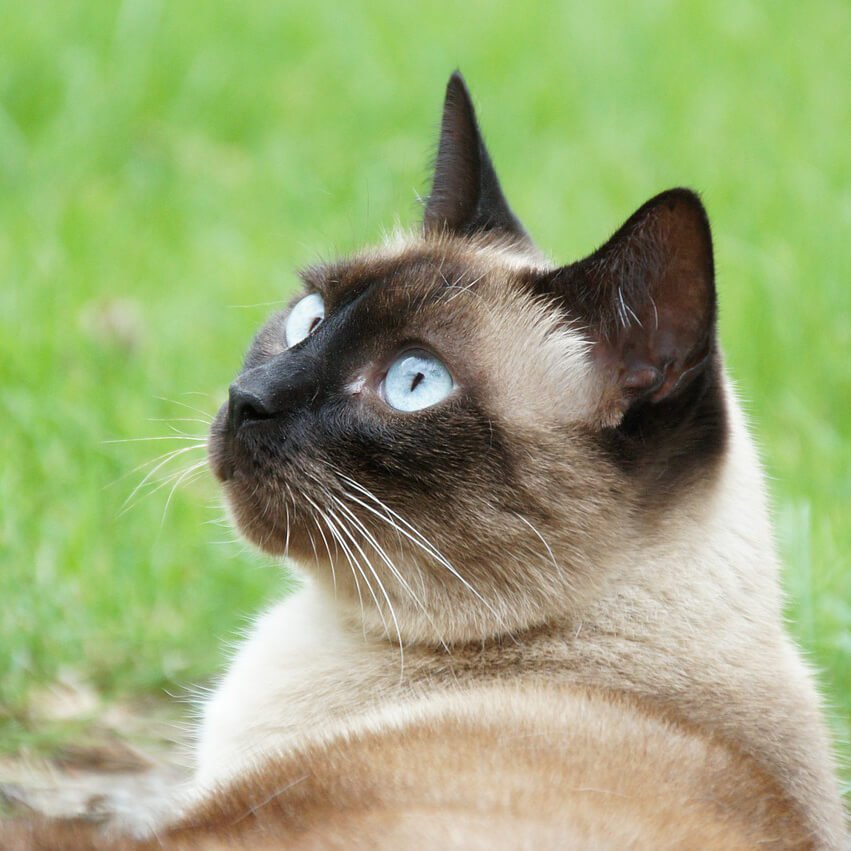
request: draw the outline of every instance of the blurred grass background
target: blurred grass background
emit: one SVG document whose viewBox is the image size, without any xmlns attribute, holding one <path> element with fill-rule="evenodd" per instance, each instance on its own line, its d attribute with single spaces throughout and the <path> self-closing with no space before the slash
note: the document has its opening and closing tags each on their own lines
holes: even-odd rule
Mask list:
<svg viewBox="0 0 851 851">
<path fill-rule="evenodd" d="M 178 488 L 164 513 L 168 486 L 120 513 L 121 505 L 145 473 L 133 469 L 181 441 L 106 443 L 145 436 L 177 436 L 168 426 L 202 435 L 204 423 L 183 421 L 215 412 L 256 326 L 295 286 L 294 266 L 377 239 L 383 228 L 417 219 L 416 191 L 425 191 L 444 85 L 450 70 L 460 66 L 472 88 L 494 159 L 514 208 L 547 251 L 566 262 L 592 250 L 649 196 L 678 183 L 701 189 L 714 225 L 724 341 L 730 368 L 747 403 L 769 472 L 786 572 L 790 624 L 820 673 L 841 738 L 847 741 L 851 716 L 851 292 L 849 281 L 851 207 L 851 5 L 844 2 L 546 2 L 497 9 L 477 0 L 461 4 L 223 2 L 207 5 L 153 0 L 89 3 L 36 0 L 3 7 L 0 41 L 0 751 L 28 745 L 40 735 L 27 711 L 32 695 L 70 669 L 110 696 L 172 690 L 208 676 L 222 664 L 225 639 L 285 583 L 279 571 L 231 540 L 209 475 Z"/>
</svg>

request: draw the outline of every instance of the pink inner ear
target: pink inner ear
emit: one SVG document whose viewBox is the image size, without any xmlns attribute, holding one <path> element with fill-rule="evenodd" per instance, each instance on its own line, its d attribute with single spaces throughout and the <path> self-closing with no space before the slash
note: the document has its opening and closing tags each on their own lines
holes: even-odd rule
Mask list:
<svg viewBox="0 0 851 851">
<path fill-rule="evenodd" d="M 635 365 L 627 369 L 621 383 L 626 389 L 642 394 L 649 392 L 661 387 L 664 381 L 664 375 L 657 368 L 647 365 Z"/>
</svg>

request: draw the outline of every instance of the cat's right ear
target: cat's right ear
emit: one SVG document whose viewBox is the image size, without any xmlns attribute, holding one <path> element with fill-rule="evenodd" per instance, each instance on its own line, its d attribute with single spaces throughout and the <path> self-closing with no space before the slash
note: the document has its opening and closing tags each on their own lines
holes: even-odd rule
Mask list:
<svg viewBox="0 0 851 851">
<path fill-rule="evenodd" d="M 504 195 L 479 129 L 470 94 L 460 73 L 455 71 L 447 84 L 439 142 L 431 191 L 425 206 L 423 226 L 426 233 L 448 232 L 469 236 L 482 233 L 491 233 L 520 242 L 529 242 L 529 236 L 510 208 Z"/>
</svg>

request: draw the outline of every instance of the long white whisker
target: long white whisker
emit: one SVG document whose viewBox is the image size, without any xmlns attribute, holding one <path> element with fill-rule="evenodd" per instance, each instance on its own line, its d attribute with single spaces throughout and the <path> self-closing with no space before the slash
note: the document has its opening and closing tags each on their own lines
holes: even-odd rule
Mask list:
<svg viewBox="0 0 851 851">
<path fill-rule="evenodd" d="M 395 611 L 389 596 L 383 583 L 379 575 L 372 565 L 366 554 L 354 536 L 345 525 L 342 525 L 342 531 L 349 539 L 363 559 L 363 563 L 369 570 L 379 586 L 379 589 L 387 604 L 393 621 L 398 641 L 400 653 L 400 678 L 404 673 L 404 648 L 399 625 Z M 376 605 L 381 615 L 380 605 L 376 599 Z M 385 622 L 385 633 L 387 629 Z"/>
<path fill-rule="evenodd" d="M 306 529 L 305 531 L 311 544 L 312 549 L 314 557 L 314 560 L 318 565 L 319 559 L 314 539 L 309 529 Z"/>
<path fill-rule="evenodd" d="M 160 401 L 166 402 L 177 405 L 199 414 L 203 417 L 207 418 L 207 423 L 212 424 L 214 417 L 207 412 L 182 402 L 165 397 L 157 396 L 156 399 Z M 208 395 L 206 394 L 196 394 L 199 395 Z"/>
<path fill-rule="evenodd" d="M 526 524 L 540 540 L 545 547 L 551 561 L 557 572 L 561 573 L 561 569 L 554 556 L 552 549 L 538 529 L 524 516 L 514 511 L 516 517 Z"/>
<path fill-rule="evenodd" d="M 141 499 L 149 497 L 175 482 L 176 480 L 181 478 L 187 471 L 196 472 L 206 465 L 206 461 L 199 461 L 191 464 L 187 467 L 177 469 L 170 472 L 157 482 L 156 486 L 153 487 L 144 494 L 126 509 L 128 510 L 138 503 Z"/>
<path fill-rule="evenodd" d="M 407 592 L 417 605 L 431 625 L 436 629 L 436 625 L 422 602 L 417 596 L 399 569 L 373 535 L 358 517 L 339 499 L 329 493 L 331 498 L 347 516 L 375 550 L 402 587 Z M 448 647 L 438 632 L 438 639 L 444 648 L 448 651 Z"/>
<path fill-rule="evenodd" d="M 141 442 L 162 441 L 189 441 L 201 445 L 206 445 L 207 441 L 207 437 L 181 435 L 168 435 L 121 439 L 107 440 L 101 441 L 102 444 L 120 444 Z"/>
<path fill-rule="evenodd" d="M 386 516 L 348 492 L 348 497 L 376 516 L 380 517 L 395 528 L 449 571 L 501 622 L 503 618 L 493 607 L 457 570 L 420 532 L 407 521 L 365 488 L 344 474 L 337 472 L 342 478 L 366 496 L 374 501 L 391 516 Z M 412 534 L 393 522 L 392 517 L 411 529 Z"/>
<path fill-rule="evenodd" d="M 211 420 L 207 419 L 203 419 L 196 417 L 160 417 L 156 418 L 150 417 L 145 420 L 151 422 L 173 423 L 177 422 L 194 423 L 198 423 L 207 426 L 211 425 Z"/>
<path fill-rule="evenodd" d="M 153 464 L 163 461 L 167 461 L 187 451 L 198 448 L 204 448 L 200 446 L 196 447 L 179 447 L 165 452 L 151 459 L 145 461 L 115 479 L 103 487 L 106 488 L 111 487 L 119 482 Z"/>
<path fill-rule="evenodd" d="M 387 624 L 379 601 L 359 561 L 354 554 L 353 550 L 344 541 L 342 537 L 338 540 L 345 546 L 345 550 L 352 556 L 353 563 L 364 580 L 373 599 L 378 613 L 383 625 L 385 632 L 387 631 Z M 355 540 L 343 523 L 341 519 L 329 508 L 328 513 L 337 526 L 338 531 L 348 539 L 349 544 L 355 545 Z"/>
<path fill-rule="evenodd" d="M 194 434 L 183 430 L 171 423 L 167 423 L 166 426 L 169 430 L 180 437 L 189 438 L 198 438 L 204 440 L 206 443 L 206 435 Z"/>
<path fill-rule="evenodd" d="M 263 495 L 263 509 L 261 517 L 265 517 L 267 514 L 271 514 L 271 510 L 273 506 L 272 500 L 269 495 L 264 492 Z M 266 532 L 262 539 L 260 549 L 265 549 L 266 545 L 271 538 L 275 530 L 274 523 L 268 525 L 268 527 Z M 285 557 L 289 554 L 285 551 Z M 288 525 L 286 529 L 290 529 Z M 286 497 L 285 499 L 285 506 L 286 504 Z"/>
<path fill-rule="evenodd" d="M 449 569 L 454 570 L 445 558 L 427 538 L 407 520 L 388 506 L 373 493 L 349 477 L 339 473 L 341 477 L 367 497 L 372 500 L 382 509 L 409 529 L 421 542 L 421 546 L 426 548 L 438 561 L 445 562 Z M 363 507 L 375 513 L 375 509 L 368 506 L 349 493 L 348 496 Z M 404 530 L 400 530 L 405 534 Z"/>
<path fill-rule="evenodd" d="M 330 519 L 325 512 L 320 509 L 319 510 L 335 541 L 347 560 L 354 580 L 361 612 L 361 620 L 364 637 L 366 636 L 365 616 L 362 595 L 359 582 L 352 561 L 352 559 L 347 547 L 335 525 Z"/>
<path fill-rule="evenodd" d="M 337 588 L 336 572 L 334 562 L 328 542 L 321 524 L 318 517 L 313 515 L 314 522 L 322 538 L 327 552 L 332 573 L 332 580 L 336 598 Z M 306 494 L 302 494 L 303 498 L 312 506 L 315 512 L 321 514 L 320 510 L 314 501 Z"/>
<path fill-rule="evenodd" d="M 404 589 L 421 608 L 423 608 L 421 601 L 419 600 L 399 570 L 389 557 L 384 549 L 358 517 L 340 500 L 332 495 L 331 498 L 346 515 L 349 519 L 361 533 L 398 580 L 400 584 Z"/>
<path fill-rule="evenodd" d="M 167 512 L 172 499 L 178 487 L 190 477 L 201 469 L 206 466 L 206 461 L 204 460 L 192 465 L 179 476 L 174 483 L 170 491 L 163 510 L 161 521 L 161 528 L 164 524 Z"/>
<path fill-rule="evenodd" d="M 284 498 L 285 515 L 286 525 L 285 547 L 284 550 L 285 558 L 289 558 L 290 535 L 291 529 L 289 509 L 289 502 L 290 496 L 289 488 L 287 488 L 287 492 Z"/>
<path fill-rule="evenodd" d="M 167 454 L 165 458 L 153 467 L 134 488 L 122 504 L 119 510 L 120 517 L 130 506 L 135 496 L 144 486 L 161 468 L 180 455 L 185 454 L 199 447 L 194 446 L 189 447 L 184 447 Z M 150 492 L 155 492 L 159 487 Z"/>
</svg>

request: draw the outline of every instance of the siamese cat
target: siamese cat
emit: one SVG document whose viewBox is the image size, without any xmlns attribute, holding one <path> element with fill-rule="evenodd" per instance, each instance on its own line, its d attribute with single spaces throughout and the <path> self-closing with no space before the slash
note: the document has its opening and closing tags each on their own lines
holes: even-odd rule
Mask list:
<svg viewBox="0 0 851 851">
<path fill-rule="evenodd" d="M 304 292 L 260 330 L 210 432 L 209 459 L 242 534 L 267 553 L 290 556 L 303 570 L 303 587 L 259 618 L 201 712 L 193 784 L 177 814 L 147 839 L 122 838 L 82 823 L 15 826 L 5 848 L 313 849 L 342 848 L 841 848 L 847 836 L 831 750 L 812 676 L 784 628 L 778 572 L 761 471 L 718 346 L 711 228 L 699 197 L 685 188 L 666 191 L 644 204 L 600 249 L 576 263 L 555 266 L 537 250 L 502 193 L 462 78 L 456 72 L 448 83 L 434 177 L 421 228 L 344 260 L 304 271 Z"/>
</svg>

